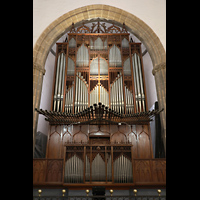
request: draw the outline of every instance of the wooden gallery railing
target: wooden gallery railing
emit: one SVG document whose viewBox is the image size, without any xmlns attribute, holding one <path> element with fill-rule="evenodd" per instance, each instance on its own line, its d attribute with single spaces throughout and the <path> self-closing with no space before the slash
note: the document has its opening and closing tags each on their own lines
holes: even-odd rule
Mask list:
<svg viewBox="0 0 200 200">
<path fill-rule="evenodd" d="M 143 187 L 144 186 L 155 187 L 157 186 L 162 187 L 166 187 L 166 159 L 162 158 L 156 159 L 136 159 L 132 157 L 132 153 L 133 149 L 131 144 L 78 144 L 68 144 L 64 147 L 66 153 L 64 159 L 33 159 L 33 184 L 35 187 L 42 186 L 63 186 L 71 188 L 81 186 L 87 187 L 100 185 L 116 187 L 122 186 L 129 188 L 133 186 Z"/>
</svg>

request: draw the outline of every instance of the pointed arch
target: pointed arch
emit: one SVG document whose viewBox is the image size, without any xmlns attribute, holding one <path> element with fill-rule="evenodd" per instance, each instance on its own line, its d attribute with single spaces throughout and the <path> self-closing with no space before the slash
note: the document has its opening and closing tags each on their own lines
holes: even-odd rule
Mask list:
<svg viewBox="0 0 200 200">
<path fill-rule="evenodd" d="M 45 63 L 49 52 L 52 47 L 60 37 L 70 30 L 72 22 L 75 24 L 85 22 L 91 20 L 97 20 L 100 18 L 106 21 L 110 20 L 114 23 L 121 24 L 125 23 L 128 30 L 132 33 L 144 44 L 146 48 L 149 53 L 153 63 L 153 73 L 155 77 L 156 81 L 156 85 L 158 93 L 158 98 L 160 101 L 159 106 L 166 108 L 166 102 L 161 99 L 165 99 L 160 91 L 165 89 L 165 82 L 166 80 L 164 74 L 162 79 L 158 79 L 159 77 L 158 71 L 166 68 L 166 53 L 164 48 L 160 40 L 153 30 L 143 21 L 134 15 L 126 11 L 112 6 L 100 4 L 96 4 L 94 5 L 89 5 L 76 9 L 64 14 L 50 24 L 42 33 L 39 37 L 34 45 L 33 50 L 33 153 L 35 146 L 35 141 L 37 126 L 38 118 L 38 114 L 35 110 L 35 108 L 39 108 L 40 103 L 43 80 L 43 76 L 45 73 Z M 161 118 L 165 130 L 165 114 L 161 113 Z"/>
</svg>

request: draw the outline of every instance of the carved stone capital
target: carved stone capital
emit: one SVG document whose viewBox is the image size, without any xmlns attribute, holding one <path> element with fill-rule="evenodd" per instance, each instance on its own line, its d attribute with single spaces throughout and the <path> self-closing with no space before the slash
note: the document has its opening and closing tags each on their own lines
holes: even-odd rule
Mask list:
<svg viewBox="0 0 200 200">
<path fill-rule="evenodd" d="M 46 71 L 45 68 L 44 70 L 42 66 L 36 63 L 33 63 L 33 69 L 37 69 L 39 71 L 43 73 L 44 76 Z"/>
<path fill-rule="evenodd" d="M 167 68 L 166 67 L 166 62 L 162 62 L 164 63 L 161 63 L 155 66 L 152 71 L 152 73 L 155 77 L 155 75 L 159 70 Z"/>
</svg>

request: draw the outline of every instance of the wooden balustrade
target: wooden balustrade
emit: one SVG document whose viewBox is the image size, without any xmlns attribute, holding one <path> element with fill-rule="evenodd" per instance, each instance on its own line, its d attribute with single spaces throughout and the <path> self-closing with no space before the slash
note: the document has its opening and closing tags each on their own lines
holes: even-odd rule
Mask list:
<svg viewBox="0 0 200 200">
<path fill-rule="evenodd" d="M 58 186 L 62 187 L 63 186 L 71 188 L 74 188 L 82 186 L 87 187 L 98 185 L 103 185 L 109 187 L 112 185 L 113 188 L 121 187 L 125 187 L 129 188 L 133 186 L 142 187 L 158 187 L 156 186 L 162 187 L 166 187 L 166 159 L 162 159 L 133 159 L 133 183 L 114 183 L 114 180 L 111 185 L 111 183 L 102 182 L 96 183 L 93 182 L 89 183 L 71 183 L 69 184 L 64 182 L 64 167 L 65 163 L 64 163 L 63 159 L 33 159 L 33 187 L 44 186 Z"/>
</svg>

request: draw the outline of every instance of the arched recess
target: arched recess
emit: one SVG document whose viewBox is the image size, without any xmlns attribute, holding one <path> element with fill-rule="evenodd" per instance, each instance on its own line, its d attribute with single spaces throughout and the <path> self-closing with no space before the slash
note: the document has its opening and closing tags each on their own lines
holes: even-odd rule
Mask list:
<svg viewBox="0 0 200 200">
<path fill-rule="evenodd" d="M 74 22 L 74 24 L 93 19 L 98 18 L 107 20 L 111 20 L 116 23 L 121 24 L 125 23 L 129 31 L 131 32 L 143 42 L 147 49 L 151 57 L 154 66 L 155 66 L 166 61 L 166 54 L 162 44 L 158 37 L 150 27 L 143 21 L 138 18 L 134 15 L 121 9 L 112 6 L 106 5 L 100 5 L 91 5 L 82 7 L 69 12 L 63 15 L 50 24 L 43 32 L 38 39 L 35 44 L 33 50 L 33 62 L 39 64 L 44 70 L 44 65 L 48 54 L 52 46 L 71 26 L 72 22 Z"/>
<path fill-rule="evenodd" d="M 128 31 L 132 33 L 144 44 L 148 51 L 152 60 L 154 68 L 152 72 L 155 76 L 156 86 L 158 96 L 158 100 L 160 108 L 166 108 L 165 70 L 166 66 L 166 53 L 160 40 L 151 28 L 143 21 L 138 18 L 134 15 L 128 12 L 118 8 L 112 6 L 99 4 L 89 5 L 71 11 L 63 15 L 54 21 L 45 29 L 36 42 L 33 49 L 33 152 L 34 152 L 35 140 L 36 126 L 37 128 L 38 113 L 34 109 L 39 108 L 41 96 L 43 77 L 45 73 L 45 63 L 49 52 L 54 43 L 64 34 L 70 29 L 72 22 L 75 24 L 83 22 L 88 20 L 100 18 L 101 19 L 110 20 L 117 24 L 121 24 L 125 23 L 127 27 Z M 161 123 L 165 133 L 165 118 L 166 114 L 165 111 L 161 115 Z M 166 135 L 164 134 L 163 138 L 165 139 Z"/>
</svg>

